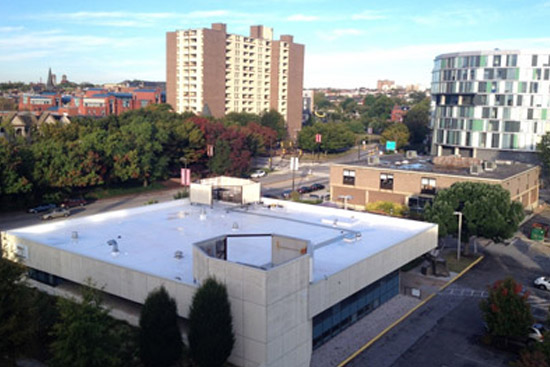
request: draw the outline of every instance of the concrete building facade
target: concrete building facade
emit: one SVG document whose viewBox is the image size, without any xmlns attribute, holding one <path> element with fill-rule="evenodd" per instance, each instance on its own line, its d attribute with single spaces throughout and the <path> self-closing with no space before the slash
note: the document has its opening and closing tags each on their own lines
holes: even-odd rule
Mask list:
<svg viewBox="0 0 550 367">
<path fill-rule="evenodd" d="M 511 200 L 521 202 L 525 209 L 532 209 L 538 206 L 540 181 L 540 167 L 535 165 L 508 161 L 502 161 L 483 163 L 478 159 L 473 159 L 453 157 L 437 157 L 432 159 L 428 157 L 406 158 L 401 155 L 383 158 L 371 157 L 371 164 L 367 161 L 350 164 L 336 164 L 331 166 L 330 175 L 330 182 L 331 200 L 340 204 L 355 208 L 359 210 L 364 210 L 366 204 L 381 201 L 387 201 L 407 205 L 413 210 L 421 210 L 426 202 L 432 201 L 438 190 L 448 188 L 456 182 L 475 182 L 499 185 L 510 192 Z"/>
<path fill-rule="evenodd" d="M 312 349 L 326 341 L 395 295 L 399 288 L 398 269 L 411 260 L 435 248 L 437 244 L 437 225 L 323 207 L 266 199 L 249 202 L 255 190 L 244 190 L 245 205 L 208 201 L 210 205 L 182 200 L 16 229 L 1 233 L 3 257 L 23 263 L 31 269 L 35 278 L 62 287 L 65 282 L 84 283 L 89 276 L 108 293 L 136 303 L 143 303 L 149 292 L 162 285 L 176 301 L 180 317 L 187 317 L 192 298 L 196 290 L 205 279 L 212 276 L 226 285 L 231 306 L 236 343 L 229 361 L 240 366 L 309 366 Z M 223 180 L 205 182 L 212 193 L 206 196 L 204 191 L 190 197 L 210 197 L 225 184 Z M 229 191 L 238 184 L 234 179 L 227 181 Z"/>
<path fill-rule="evenodd" d="M 210 28 L 179 30 L 167 33 L 166 61 L 167 65 L 167 102 L 179 113 L 188 111 L 198 114 L 209 114 L 219 118 L 230 112 L 244 112 L 260 114 L 273 108 L 285 117 L 289 136 L 294 139 L 301 128 L 304 56 L 304 45 L 294 43 L 292 35 L 282 35 L 279 40 L 273 40 L 273 29 L 262 26 L 251 26 L 250 37 L 227 33 L 226 24 L 216 23 Z"/>
<path fill-rule="evenodd" d="M 432 77 L 432 85 L 431 90 L 433 109 L 431 124 L 433 129 L 432 154 L 440 156 L 458 154 L 468 157 L 476 157 L 487 160 L 503 159 L 536 162 L 538 158 L 536 154 L 537 144 L 545 133 L 550 130 L 549 118 L 550 98 L 550 52 L 527 52 L 516 50 L 497 50 L 491 51 L 478 51 L 443 54 L 436 57 Z"/>
</svg>

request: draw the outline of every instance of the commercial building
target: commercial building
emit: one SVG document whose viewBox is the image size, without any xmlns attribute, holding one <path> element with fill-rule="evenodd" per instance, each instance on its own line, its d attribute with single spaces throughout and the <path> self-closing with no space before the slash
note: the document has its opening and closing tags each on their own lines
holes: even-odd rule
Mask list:
<svg viewBox="0 0 550 367">
<path fill-rule="evenodd" d="M 176 301 L 179 316 L 187 317 L 194 292 L 207 277 L 213 276 L 226 284 L 231 305 L 236 343 L 229 361 L 240 366 L 309 366 L 312 350 L 379 306 L 399 292 L 399 268 L 413 259 L 435 248 L 437 243 L 437 225 L 433 224 L 317 206 L 260 198 L 260 185 L 252 181 L 222 177 L 192 184 L 189 199 L 71 219 L 1 232 L 3 255 L 22 262 L 29 267 L 34 278 L 62 287 L 67 282 L 82 283 L 90 276 L 106 292 L 136 303 L 143 303 L 148 293 L 162 284 Z"/>
<path fill-rule="evenodd" d="M 497 50 L 491 51 L 478 51 L 443 54 L 436 57 L 433 71 L 431 92 L 434 111 L 431 123 L 433 130 L 432 154 L 440 156 L 458 154 L 467 157 L 476 157 L 486 160 L 504 159 L 531 162 L 537 161 L 536 151 L 538 143 L 543 135 L 550 130 L 549 120 L 550 96 L 550 52 L 533 53 L 514 50 Z"/>
<path fill-rule="evenodd" d="M 166 82 L 167 102 L 179 113 L 187 111 L 199 114 L 209 114 L 218 118 L 230 112 L 244 112 L 260 114 L 273 108 L 285 117 L 289 136 L 294 139 L 301 128 L 304 55 L 304 46 L 293 42 L 293 36 L 283 34 L 279 40 L 273 40 L 273 29 L 262 26 L 251 26 L 249 37 L 227 33 L 226 24 L 216 23 L 210 29 L 206 28 L 182 30 L 167 33 L 167 73 Z"/>
<path fill-rule="evenodd" d="M 511 161 L 481 162 L 481 159 L 451 156 L 437 157 L 418 156 L 411 154 L 407 157 L 398 154 L 383 157 L 373 156 L 364 161 L 355 162 L 350 164 L 336 164 L 331 166 L 330 181 L 331 201 L 364 211 L 366 204 L 381 201 L 385 201 L 408 205 L 412 210 L 421 211 L 427 202 L 431 202 L 438 191 L 449 187 L 456 182 L 475 182 L 499 185 L 510 192 L 511 200 L 521 202 L 525 209 L 532 209 L 538 206 L 540 181 L 540 167 L 536 165 Z"/>
</svg>

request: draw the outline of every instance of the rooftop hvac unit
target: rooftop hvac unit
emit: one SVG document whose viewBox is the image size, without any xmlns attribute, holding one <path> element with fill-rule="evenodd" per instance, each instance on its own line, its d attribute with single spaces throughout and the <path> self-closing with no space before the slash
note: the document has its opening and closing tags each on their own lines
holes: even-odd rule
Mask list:
<svg viewBox="0 0 550 367">
<path fill-rule="evenodd" d="M 494 162 L 490 161 L 486 161 L 484 162 L 483 163 L 483 169 L 486 171 L 493 171 L 497 168 L 497 164 Z"/>
<path fill-rule="evenodd" d="M 483 167 L 479 165 L 474 165 L 470 166 L 470 174 L 474 175 L 478 175 L 483 172 Z"/>
<path fill-rule="evenodd" d="M 380 159 L 379 156 L 368 156 L 367 161 L 368 164 L 371 165 L 375 165 L 380 163 Z"/>
<path fill-rule="evenodd" d="M 410 150 L 406 151 L 406 158 L 409 159 L 416 158 L 418 157 L 417 152 L 416 150 Z"/>
</svg>

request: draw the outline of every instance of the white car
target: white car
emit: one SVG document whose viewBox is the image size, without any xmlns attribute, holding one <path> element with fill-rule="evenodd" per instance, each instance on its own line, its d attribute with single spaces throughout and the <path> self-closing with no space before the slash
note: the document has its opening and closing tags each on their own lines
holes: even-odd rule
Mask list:
<svg viewBox="0 0 550 367">
<path fill-rule="evenodd" d="M 265 176 L 266 174 L 266 172 L 262 170 L 256 170 L 249 176 L 252 178 L 260 178 Z"/>
<path fill-rule="evenodd" d="M 550 290 L 550 278 L 542 276 L 534 280 L 534 285 L 538 288 L 544 290 Z"/>
</svg>

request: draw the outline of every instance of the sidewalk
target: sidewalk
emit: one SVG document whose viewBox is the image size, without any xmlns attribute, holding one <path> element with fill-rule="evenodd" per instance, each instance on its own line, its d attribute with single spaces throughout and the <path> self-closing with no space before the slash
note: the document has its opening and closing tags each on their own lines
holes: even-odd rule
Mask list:
<svg viewBox="0 0 550 367">
<path fill-rule="evenodd" d="M 395 321 L 421 302 L 419 299 L 399 294 L 347 329 L 317 349 L 313 351 L 310 366 L 315 367 L 332 367 L 336 366 L 365 344 L 368 341 L 375 337 Z"/>
</svg>

